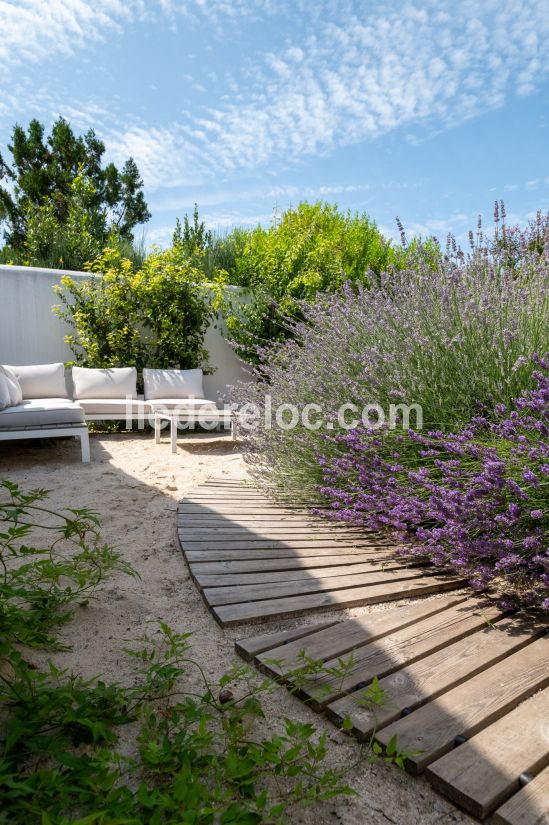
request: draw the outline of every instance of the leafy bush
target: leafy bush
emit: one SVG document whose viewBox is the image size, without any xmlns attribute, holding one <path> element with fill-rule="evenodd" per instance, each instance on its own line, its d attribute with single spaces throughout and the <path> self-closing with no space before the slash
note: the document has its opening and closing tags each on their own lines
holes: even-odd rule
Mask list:
<svg viewBox="0 0 549 825">
<path fill-rule="evenodd" d="M 232 244 L 238 248 L 238 255 L 226 268 L 229 283 L 245 287 L 250 291 L 251 303 L 228 313 L 228 327 L 242 354 L 250 360 L 256 361 L 256 346 L 275 340 L 284 340 L 289 332 L 284 317 L 301 317 L 299 300 L 312 301 L 319 292 L 339 290 L 346 281 L 370 284 L 397 259 L 397 253 L 366 215 L 339 212 L 336 206 L 320 202 L 313 204 L 302 202 L 295 208 L 290 208 L 280 216 L 267 231 L 259 227 L 246 237 L 242 232 L 227 240 L 220 246 L 225 250 Z"/>
<path fill-rule="evenodd" d="M 337 770 L 326 767 L 327 735 L 318 736 L 314 725 L 283 719 L 275 732 L 256 729 L 265 716 L 260 698 L 277 688 L 273 681 L 259 678 L 248 666 L 236 666 L 217 681 L 208 680 L 200 663 L 191 657 L 189 634 L 178 634 L 162 623 L 155 638 L 146 636 L 126 651 L 135 664 L 131 685 L 83 679 L 50 663 L 42 669 L 27 662 L 20 644 L 61 647 L 50 629 L 68 618 L 68 608 L 91 594 L 100 581 L 115 570 L 132 572 L 116 553 L 100 543 L 95 515 L 83 509 L 59 514 L 43 506 L 45 492 L 26 494 L 15 485 L 4 481 L 0 486 L 6 494 L 0 505 L 0 558 L 3 577 L 0 583 L 0 714 L 0 792 L 3 823 L 40 822 L 44 825 L 115 825 L 169 825 L 176 822 L 235 825 L 285 822 L 296 805 L 311 805 L 353 792 L 344 781 L 353 764 Z M 52 531 L 52 542 L 31 547 L 27 544 L 36 528 Z M 376 683 L 363 692 L 365 707 L 378 707 L 382 698 Z M 392 741 L 383 760 L 402 766 L 405 756 Z M 319 663 L 303 664 L 295 675 L 300 685 L 309 674 L 322 672 Z M 366 756 L 371 762 L 382 758 L 381 748 L 372 741 L 366 747 Z M 66 553 L 70 542 L 76 542 L 76 555 Z"/>
<path fill-rule="evenodd" d="M 19 486 L 3 480 L 0 484 L 0 560 L 0 638 L 3 645 L 23 644 L 33 646 L 51 645 L 55 642 L 48 629 L 52 626 L 67 622 L 71 614 L 65 609 L 72 604 L 84 602 L 112 572 L 133 572 L 119 554 L 100 542 L 97 517 L 94 512 L 87 509 L 71 509 L 64 513 L 58 513 L 42 505 L 48 494 L 44 489 L 25 494 Z M 29 539 L 37 530 L 55 536 L 50 543 L 29 544 Z"/>
<path fill-rule="evenodd" d="M 510 410 L 498 404 L 492 424 L 486 416 L 477 416 L 458 434 L 431 433 L 424 435 L 411 431 L 397 436 L 393 441 L 394 453 L 387 454 L 387 441 L 381 434 L 359 429 L 335 438 L 338 456 L 323 464 L 324 484 L 319 490 L 332 504 L 332 517 L 377 529 L 388 528 L 398 533 L 398 538 L 413 542 L 411 548 L 414 553 L 428 556 L 435 564 L 453 568 L 458 574 L 468 576 L 475 590 L 491 586 L 520 601 L 543 606 L 549 612 L 549 354 L 544 358 L 533 358 L 538 368 L 533 374 L 534 388 L 512 403 Z M 507 606 L 514 605 L 507 597 Z"/>
<path fill-rule="evenodd" d="M 381 274 L 379 286 L 370 289 L 345 287 L 341 294 L 323 295 L 312 305 L 302 305 L 304 320 L 292 325 L 293 340 L 261 350 L 257 384 L 235 391 L 237 402 L 255 401 L 262 412 L 258 427 L 248 435 L 244 447 L 253 476 L 270 489 L 290 497 L 316 497 L 322 477 L 319 455 L 329 462 L 334 446 L 323 437 L 341 430 L 336 411 L 347 401 L 361 410 L 369 404 L 378 404 L 386 411 L 391 403 L 421 404 L 426 427 L 456 433 L 477 413 L 501 403 L 507 405 L 531 385 L 531 372 L 526 355 L 549 351 L 549 217 L 540 217 L 523 232 L 509 229 L 497 233 L 489 245 L 481 236 L 467 257 L 451 245 L 446 255 L 434 256 L 432 247 L 417 246 L 405 269 Z M 299 425 L 293 429 L 265 426 L 268 396 L 274 410 L 287 402 L 301 409 L 312 402 L 322 407 L 323 426 L 315 431 Z"/>
<path fill-rule="evenodd" d="M 64 277 L 56 290 L 63 304 L 56 312 L 76 330 L 65 339 L 75 354 L 76 363 L 90 367 L 136 366 L 139 372 L 145 367 L 158 368 L 189 368 L 201 366 L 207 369 L 207 352 L 203 346 L 203 339 L 211 314 L 211 295 L 200 272 L 191 266 L 177 250 L 155 251 L 146 258 L 141 268 L 137 269 L 116 250 L 107 249 L 93 262 L 92 271 L 103 275 L 76 281 L 69 276 Z"/>
</svg>

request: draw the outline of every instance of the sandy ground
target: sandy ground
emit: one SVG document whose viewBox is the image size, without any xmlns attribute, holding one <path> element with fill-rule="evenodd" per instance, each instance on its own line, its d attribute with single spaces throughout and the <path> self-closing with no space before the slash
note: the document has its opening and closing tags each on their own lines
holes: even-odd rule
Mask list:
<svg viewBox="0 0 549 825">
<path fill-rule="evenodd" d="M 181 632 L 192 632 L 194 653 L 210 677 L 218 677 L 239 660 L 232 645 L 235 639 L 310 622 L 326 621 L 327 612 L 296 620 L 240 626 L 236 629 L 221 630 L 208 612 L 191 580 L 177 542 L 175 516 L 178 501 L 197 484 L 213 477 L 244 478 L 247 472 L 237 445 L 225 434 L 187 435 L 181 439 L 178 455 L 172 455 L 167 439 L 157 446 L 151 433 L 95 434 L 91 437 L 92 464 L 81 465 L 78 444 L 73 440 L 0 444 L 0 475 L 29 489 L 42 487 L 52 491 L 50 501 L 54 508 L 89 507 L 99 512 L 104 540 L 119 549 L 141 576 L 134 580 L 121 575 L 108 582 L 91 605 L 76 612 L 70 624 L 62 630 L 63 639 L 73 650 L 53 656 L 56 663 L 89 677 L 98 675 L 108 680 L 124 681 L 130 665 L 119 648 L 152 628 L 150 623 L 162 619 Z M 346 825 L 376 825 L 389 822 L 398 825 L 439 825 L 474 822 L 434 792 L 423 779 L 414 779 L 392 767 L 362 764 L 347 779 L 359 794 L 355 797 L 337 799 L 318 808 L 298 812 L 293 822 L 308 825 L 319 822 Z M 355 762 L 358 751 L 357 744 L 337 731 L 335 727 L 280 688 L 265 701 L 266 727 L 285 717 L 311 721 L 330 736 L 329 764 L 336 766 Z M 366 612 L 366 608 L 343 611 L 348 617 Z"/>
</svg>

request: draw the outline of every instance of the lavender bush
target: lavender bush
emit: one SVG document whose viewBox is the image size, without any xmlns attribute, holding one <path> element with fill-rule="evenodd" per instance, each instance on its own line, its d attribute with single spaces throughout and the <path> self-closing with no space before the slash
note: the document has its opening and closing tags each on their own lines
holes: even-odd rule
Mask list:
<svg viewBox="0 0 549 825">
<path fill-rule="evenodd" d="M 271 396 L 273 410 L 288 402 L 301 408 L 312 402 L 322 406 L 323 424 L 317 431 L 298 426 L 290 430 L 265 426 L 264 419 L 245 439 L 245 453 L 255 480 L 279 495 L 317 498 L 323 462 L 327 465 L 337 454 L 336 442 L 325 435 L 338 435 L 337 409 L 347 401 L 361 408 L 374 402 L 386 409 L 391 402 L 422 405 L 425 429 L 444 433 L 459 432 L 470 419 L 501 404 L 506 405 L 532 387 L 530 353 L 549 351 L 549 215 L 540 215 L 524 230 L 500 226 L 501 210 L 497 209 L 494 235 L 488 242 L 479 230 L 466 256 L 451 238 L 445 253 L 433 254 L 433 246 L 419 246 L 405 270 L 384 272 L 376 289 L 345 287 L 341 294 L 321 296 L 314 304 L 303 306 L 304 321 L 292 325 L 293 338 L 282 345 L 274 345 L 261 349 L 256 385 L 239 389 L 234 400 L 255 402 L 264 412 L 266 394 Z M 381 453 L 391 451 L 394 434 L 378 438 L 377 450 Z"/>
<path fill-rule="evenodd" d="M 325 480 L 319 491 L 332 503 L 331 517 L 373 528 L 391 528 L 402 540 L 411 542 L 412 552 L 428 556 L 436 565 L 448 567 L 468 577 L 474 589 L 494 587 L 506 595 L 507 606 L 513 606 L 513 600 L 540 605 L 549 611 L 549 354 L 544 358 L 533 356 L 537 367 L 532 376 L 536 388 L 515 399 L 509 411 L 501 404 L 495 408 L 495 421 L 491 422 L 484 416 L 477 416 L 458 434 L 429 433 L 424 435 L 411 431 L 395 436 L 394 451 L 389 455 L 382 435 L 359 429 L 331 439 L 340 454 L 328 462 L 320 456 Z"/>
</svg>

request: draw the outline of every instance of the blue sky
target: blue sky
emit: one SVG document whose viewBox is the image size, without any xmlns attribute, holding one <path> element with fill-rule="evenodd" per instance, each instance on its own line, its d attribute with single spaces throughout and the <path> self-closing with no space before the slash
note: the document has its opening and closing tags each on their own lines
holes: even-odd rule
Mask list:
<svg viewBox="0 0 549 825">
<path fill-rule="evenodd" d="M 385 232 L 395 234 L 395 216 L 400 215 L 408 234 L 435 234 L 443 240 L 449 230 L 463 239 L 480 211 L 490 224 L 494 199 L 504 198 L 510 220 L 524 223 L 539 209 L 549 209 L 549 0 L 377 2 L 340 0 L 11 0 L 0 0 L 0 150 L 4 155 L 14 121 L 26 125 L 33 116 L 49 125 L 61 113 L 78 132 L 92 126 L 107 145 L 108 157 L 119 163 L 132 154 L 142 173 L 152 218 L 146 227 L 147 242 L 168 243 L 176 217 L 192 211 L 195 200 L 208 225 L 223 230 L 237 224 L 269 224 L 274 210 L 305 199 L 323 199 L 370 214 Z"/>
</svg>

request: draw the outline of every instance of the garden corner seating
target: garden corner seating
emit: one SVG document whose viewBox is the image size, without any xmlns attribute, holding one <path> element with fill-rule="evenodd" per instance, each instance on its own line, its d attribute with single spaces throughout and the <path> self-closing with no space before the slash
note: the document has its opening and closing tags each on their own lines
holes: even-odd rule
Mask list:
<svg viewBox="0 0 549 825">
<path fill-rule="evenodd" d="M 157 416 L 163 413 L 176 411 L 183 419 L 210 413 L 215 421 L 218 412 L 216 403 L 204 398 L 202 369 L 179 370 L 145 369 L 143 373 L 144 385 L 144 399 L 139 399 L 137 393 L 137 370 L 133 367 L 98 369 L 73 367 L 70 373 L 72 388 L 70 393 L 63 363 L 17 366 L 0 366 L 0 440 L 73 436 L 80 439 L 83 463 L 90 462 L 89 437 L 86 421 L 107 420 L 139 421 L 143 426 L 146 419 L 157 421 Z"/>
</svg>

